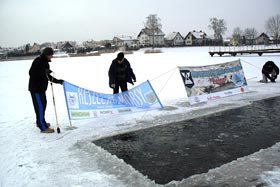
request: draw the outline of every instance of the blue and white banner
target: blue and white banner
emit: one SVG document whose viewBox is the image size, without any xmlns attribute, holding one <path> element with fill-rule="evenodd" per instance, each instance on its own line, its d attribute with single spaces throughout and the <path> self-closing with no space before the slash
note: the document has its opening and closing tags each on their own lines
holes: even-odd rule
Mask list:
<svg viewBox="0 0 280 187">
<path fill-rule="evenodd" d="M 63 85 L 64 89 L 65 96 L 69 117 L 69 119 L 80 119 L 93 118 L 115 114 L 128 113 L 142 111 L 146 110 L 159 109 L 163 108 L 162 104 L 154 91 L 149 81 L 147 81 L 125 92 L 117 94 L 105 94 L 92 91 L 88 90 L 72 84 L 68 82 L 64 81 Z"/>
<path fill-rule="evenodd" d="M 205 66 L 189 67 L 178 67 L 185 86 L 190 104 L 193 104 L 208 101 L 219 98 L 237 94 L 248 92 L 249 90 L 245 76 L 242 67 L 240 60 L 219 64 Z"/>
</svg>

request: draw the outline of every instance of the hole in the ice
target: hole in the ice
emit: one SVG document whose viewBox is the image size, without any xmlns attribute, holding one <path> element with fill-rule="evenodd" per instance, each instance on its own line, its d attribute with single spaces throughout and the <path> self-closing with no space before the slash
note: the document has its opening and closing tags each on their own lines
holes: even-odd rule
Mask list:
<svg viewBox="0 0 280 187">
<path fill-rule="evenodd" d="M 279 124 L 280 118 L 279 112 L 280 108 L 280 97 L 278 97 L 255 102 L 248 106 L 240 108 L 225 111 L 211 115 L 195 119 L 173 123 L 119 135 L 92 142 L 122 159 L 143 174 L 160 184 L 165 184 L 173 180 L 181 180 L 195 174 L 205 173 L 210 169 L 215 168 L 244 156 L 251 154 L 257 151 L 271 146 L 280 141 L 280 128 Z"/>
</svg>

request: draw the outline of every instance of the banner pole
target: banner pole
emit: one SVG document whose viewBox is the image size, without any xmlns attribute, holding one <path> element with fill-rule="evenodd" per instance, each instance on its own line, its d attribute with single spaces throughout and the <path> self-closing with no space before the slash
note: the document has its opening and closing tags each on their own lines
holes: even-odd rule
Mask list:
<svg viewBox="0 0 280 187">
<path fill-rule="evenodd" d="M 149 81 L 148 79 L 147 81 L 150 86 L 152 90 L 155 94 L 158 101 L 162 109 L 163 108 L 164 108 L 161 102 L 158 97 L 158 95 L 157 95 Z"/>
<path fill-rule="evenodd" d="M 72 128 L 73 127 L 72 124 L 71 118 L 70 120 L 69 118 L 70 127 Z"/>
<path fill-rule="evenodd" d="M 69 121 L 71 129 L 73 127 L 72 124 L 70 116 L 70 112 L 68 106 L 68 102 L 66 92 L 65 86 L 65 82 L 64 80 L 63 85 L 64 93 L 65 97 L 67 110 L 68 116 Z"/>
</svg>

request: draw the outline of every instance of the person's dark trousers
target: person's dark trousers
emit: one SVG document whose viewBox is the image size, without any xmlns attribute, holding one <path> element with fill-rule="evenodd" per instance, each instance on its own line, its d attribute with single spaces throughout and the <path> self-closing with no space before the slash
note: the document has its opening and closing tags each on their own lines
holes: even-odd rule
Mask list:
<svg viewBox="0 0 280 187">
<path fill-rule="evenodd" d="M 116 83 L 114 90 L 113 94 L 114 92 L 114 94 L 119 93 L 119 87 L 120 87 L 122 92 L 127 91 L 128 90 L 127 86 L 127 82 L 125 81 L 120 81 Z"/>
<path fill-rule="evenodd" d="M 45 92 L 36 93 L 30 92 L 31 94 L 33 104 L 36 115 L 36 121 L 37 127 L 44 131 L 47 129 L 47 125 L 45 119 L 45 112 L 47 104 L 47 101 Z"/>
</svg>

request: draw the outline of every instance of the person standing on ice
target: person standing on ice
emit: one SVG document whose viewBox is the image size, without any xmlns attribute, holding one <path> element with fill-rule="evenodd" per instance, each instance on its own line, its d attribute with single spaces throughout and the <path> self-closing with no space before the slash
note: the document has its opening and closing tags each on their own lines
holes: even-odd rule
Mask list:
<svg viewBox="0 0 280 187">
<path fill-rule="evenodd" d="M 109 84 L 110 88 L 112 88 L 114 94 L 119 93 L 119 89 L 120 87 L 122 92 L 123 92 L 128 90 L 127 86 L 127 82 L 131 83 L 133 86 L 135 81 L 136 83 L 136 77 L 130 65 L 129 61 L 125 58 L 124 57 L 124 53 L 120 52 L 119 54 L 118 52 L 117 58 L 113 60 L 108 72 L 109 78 Z"/>
<path fill-rule="evenodd" d="M 268 79 L 272 82 L 276 82 L 274 81 L 276 80 L 278 75 L 279 75 L 279 69 L 277 65 L 272 61 L 267 61 L 263 66 L 262 71 L 262 73 L 263 79 L 259 81 L 265 83 L 269 82 L 268 81 L 267 79 Z"/>
<path fill-rule="evenodd" d="M 52 48 L 48 47 L 46 47 L 42 52 L 42 54 L 34 59 L 34 60 L 29 71 L 29 77 L 30 75 L 28 89 L 30 91 L 34 108 L 36 115 L 36 122 L 37 126 L 41 131 L 41 133 L 53 133 L 54 129 L 50 128 L 50 124 L 45 121 L 45 112 L 47 104 L 46 92 L 48 85 L 48 81 L 50 81 L 54 83 L 63 84 L 63 80 L 54 78 L 50 74 L 51 72 L 49 62 L 50 62 L 54 52 Z"/>
</svg>

